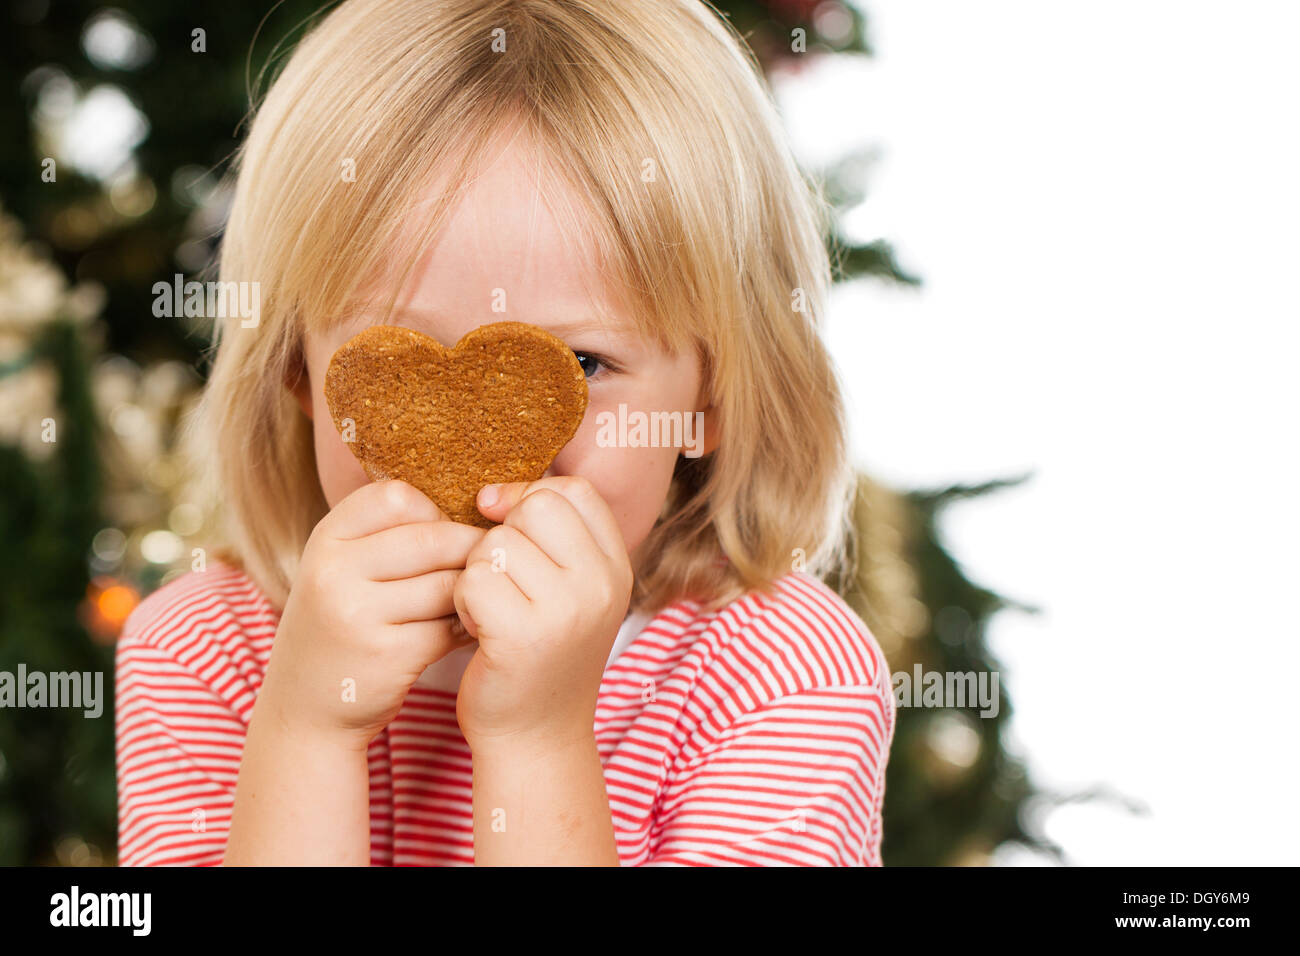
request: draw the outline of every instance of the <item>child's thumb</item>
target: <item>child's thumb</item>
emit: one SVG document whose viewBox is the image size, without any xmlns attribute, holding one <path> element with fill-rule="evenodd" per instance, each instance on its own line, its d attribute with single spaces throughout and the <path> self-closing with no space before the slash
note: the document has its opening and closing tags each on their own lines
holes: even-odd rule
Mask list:
<svg viewBox="0 0 1300 956">
<path fill-rule="evenodd" d="M 487 518 L 500 523 L 523 495 L 531 482 L 511 482 L 485 485 L 478 493 L 477 504 L 480 511 Z"/>
</svg>

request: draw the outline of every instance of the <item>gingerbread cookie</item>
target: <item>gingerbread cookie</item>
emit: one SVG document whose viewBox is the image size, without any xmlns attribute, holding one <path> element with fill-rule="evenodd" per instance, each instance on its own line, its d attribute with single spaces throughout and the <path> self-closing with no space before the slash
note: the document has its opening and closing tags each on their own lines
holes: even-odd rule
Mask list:
<svg viewBox="0 0 1300 956">
<path fill-rule="evenodd" d="M 422 490 L 452 520 L 486 528 L 494 525 L 476 509 L 477 492 L 488 483 L 537 480 L 576 432 L 584 416 L 588 398 L 585 374 L 573 351 L 546 330 L 516 321 L 484 325 L 465 335 L 452 350 L 420 332 L 393 326 L 372 326 L 349 340 L 334 353 L 325 376 L 324 390 L 334 423 L 372 480 L 401 479 Z"/>
</svg>

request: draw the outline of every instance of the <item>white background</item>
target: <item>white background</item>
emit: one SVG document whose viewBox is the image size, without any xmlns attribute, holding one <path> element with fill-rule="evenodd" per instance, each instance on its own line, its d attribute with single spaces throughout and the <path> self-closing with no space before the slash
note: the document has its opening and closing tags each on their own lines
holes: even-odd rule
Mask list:
<svg viewBox="0 0 1300 956">
<path fill-rule="evenodd" d="M 926 280 L 920 292 L 863 280 L 837 289 L 827 334 L 850 391 L 858 462 L 898 488 L 929 487 L 1034 472 L 1027 486 L 952 508 L 943 528 L 955 554 L 976 581 L 1046 610 L 1038 618 L 1007 611 L 996 617 L 990 639 L 1015 707 L 1013 738 L 1039 784 L 1069 789 L 1103 782 L 1149 806 L 1137 818 L 1105 805 L 1068 806 L 1047 817 L 1046 831 L 1080 864 L 1295 864 L 1300 846 L 1295 820 L 1297 655 L 1297 378 L 1300 259 L 1300 4 L 1251 0 L 1243 3 L 877 0 L 865 3 L 875 59 L 844 58 L 777 83 L 778 98 L 801 161 L 819 164 L 855 146 L 878 145 L 866 200 L 848 218 L 854 239 L 893 241 L 903 267 Z M 1032 863 L 1024 854 L 1003 851 L 999 863 Z"/>
</svg>

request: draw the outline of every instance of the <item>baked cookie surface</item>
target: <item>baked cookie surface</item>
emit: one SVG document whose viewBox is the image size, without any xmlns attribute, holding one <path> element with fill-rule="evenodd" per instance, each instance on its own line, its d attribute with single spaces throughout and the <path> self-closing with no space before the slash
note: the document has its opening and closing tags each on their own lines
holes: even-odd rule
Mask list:
<svg viewBox="0 0 1300 956">
<path fill-rule="evenodd" d="M 373 326 L 356 335 L 334 353 L 325 376 L 324 390 L 334 423 L 371 480 L 402 479 L 422 491 L 452 520 L 485 528 L 493 526 L 476 508 L 477 492 L 488 483 L 538 480 L 581 425 L 588 399 L 586 376 L 574 352 L 548 331 L 522 322 L 499 322 L 473 329 L 450 350 L 421 332 L 394 326 Z"/>
</svg>

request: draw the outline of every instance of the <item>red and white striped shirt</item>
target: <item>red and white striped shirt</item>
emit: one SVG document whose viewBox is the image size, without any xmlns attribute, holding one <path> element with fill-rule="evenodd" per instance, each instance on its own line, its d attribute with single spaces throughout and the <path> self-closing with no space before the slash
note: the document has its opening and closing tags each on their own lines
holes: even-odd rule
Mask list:
<svg viewBox="0 0 1300 956">
<path fill-rule="evenodd" d="M 880 865 L 881 816 L 887 758 L 894 731 L 895 703 L 885 658 L 865 625 L 833 591 L 808 574 L 792 572 L 777 580 L 770 595 L 754 591 L 709 614 L 689 600 L 627 621 L 602 678 L 594 726 L 622 865 Z M 116 734 L 120 864 L 125 865 L 217 865 L 223 858 L 244 738 L 278 624 L 278 614 L 247 575 L 230 565 L 216 564 L 170 582 L 146 598 L 127 620 L 116 654 Z M 397 717 L 369 746 L 371 854 L 372 865 L 473 864 L 471 754 L 455 720 L 456 685 L 473 646 L 432 667 L 411 690 Z"/>
</svg>

